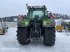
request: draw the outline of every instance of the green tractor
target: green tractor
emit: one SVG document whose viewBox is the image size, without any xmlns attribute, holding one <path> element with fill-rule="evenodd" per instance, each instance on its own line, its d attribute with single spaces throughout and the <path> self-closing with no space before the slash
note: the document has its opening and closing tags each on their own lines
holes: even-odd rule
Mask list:
<svg viewBox="0 0 70 52">
<path fill-rule="evenodd" d="M 55 20 L 51 18 L 49 18 L 48 13 L 49 12 L 45 10 L 47 10 L 46 6 L 42 5 L 44 6 L 27 6 L 28 11 L 27 15 L 20 19 L 23 19 L 21 20 L 19 19 L 17 26 L 18 26 L 17 29 L 17 39 L 19 43 L 19 44 L 24 45 L 25 45 L 29 44 L 31 40 L 37 40 L 42 39 L 43 40 L 43 44 L 46 46 L 53 46 L 55 43 Z"/>
</svg>

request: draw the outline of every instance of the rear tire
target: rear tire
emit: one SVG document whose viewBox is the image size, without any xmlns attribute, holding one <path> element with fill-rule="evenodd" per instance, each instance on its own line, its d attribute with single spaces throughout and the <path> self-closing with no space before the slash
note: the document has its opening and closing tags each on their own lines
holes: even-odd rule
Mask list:
<svg viewBox="0 0 70 52">
<path fill-rule="evenodd" d="M 50 27 L 48 28 L 44 28 L 44 45 L 47 46 L 53 46 L 55 43 L 55 28 L 54 27 Z"/>
<path fill-rule="evenodd" d="M 17 30 L 18 28 L 17 33 L 17 39 L 19 43 L 19 44 L 24 45 L 29 44 L 30 40 L 29 39 L 29 33 L 28 28 L 18 27 Z"/>
</svg>

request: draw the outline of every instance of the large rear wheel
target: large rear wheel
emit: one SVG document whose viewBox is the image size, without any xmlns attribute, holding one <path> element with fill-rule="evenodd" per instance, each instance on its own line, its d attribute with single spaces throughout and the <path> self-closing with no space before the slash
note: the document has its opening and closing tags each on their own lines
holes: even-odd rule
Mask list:
<svg viewBox="0 0 70 52">
<path fill-rule="evenodd" d="M 53 46 L 55 43 L 55 28 L 54 27 L 50 27 L 48 28 L 44 28 L 44 45 L 47 46 Z"/>
<path fill-rule="evenodd" d="M 19 44 L 24 45 L 29 44 L 30 40 L 29 39 L 29 32 L 28 28 L 18 27 L 17 30 L 18 28 L 17 33 L 17 39 L 19 43 Z"/>
</svg>

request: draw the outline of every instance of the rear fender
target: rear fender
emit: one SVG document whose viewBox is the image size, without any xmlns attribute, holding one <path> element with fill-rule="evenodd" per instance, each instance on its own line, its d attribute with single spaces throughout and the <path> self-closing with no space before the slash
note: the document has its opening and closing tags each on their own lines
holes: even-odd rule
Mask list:
<svg viewBox="0 0 70 52">
<path fill-rule="evenodd" d="M 21 21 L 19 21 L 17 25 L 20 27 L 28 27 L 30 23 L 30 19 L 25 19 Z"/>
<path fill-rule="evenodd" d="M 42 24 L 43 27 L 55 27 L 55 20 L 53 19 L 43 19 Z"/>
</svg>

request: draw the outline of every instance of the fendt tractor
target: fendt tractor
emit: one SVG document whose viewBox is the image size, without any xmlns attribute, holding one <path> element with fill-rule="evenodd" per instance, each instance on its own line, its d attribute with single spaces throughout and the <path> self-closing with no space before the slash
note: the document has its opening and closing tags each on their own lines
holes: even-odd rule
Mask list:
<svg viewBox="0 0 70 52">
<path fill-rule="evenodd" d="M 27 6 L 28 11 L 27 16 L 26 14 L 23 18 L 19 18 L 18 22 L 17 26 L 18 24 L 17 29 L 17 39 L 19 43 L 19 44 L 24 45 L 25 45 L 29 44 L 31 40 L 37 40 L 42 39 L 43 44 L 46 46 L 53 46 L 55 43 L 55 20 L 53 18 L 49 18 L 47 9 L 45 5 L 41 6 Z"/>
</svg>

